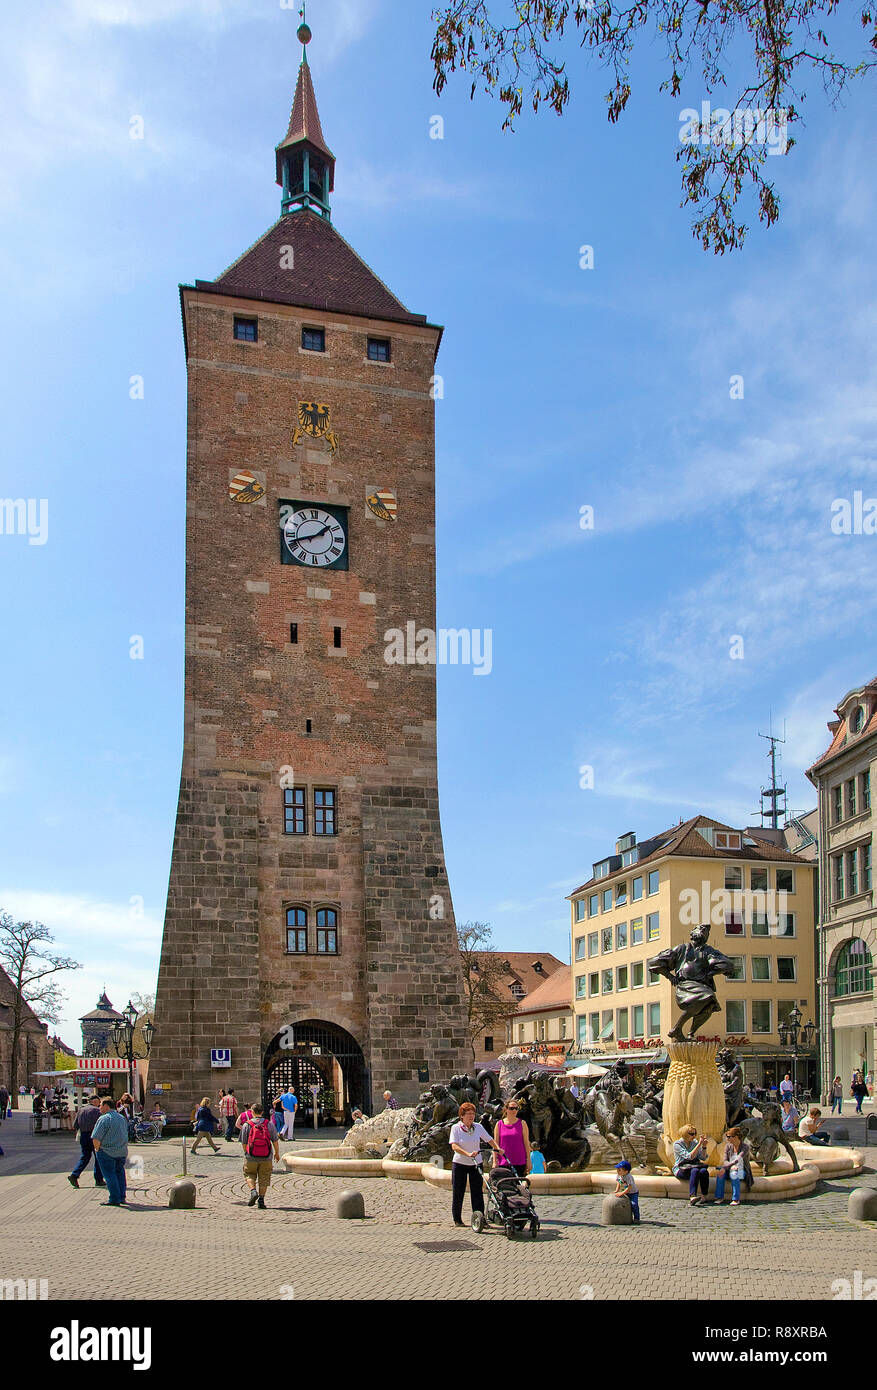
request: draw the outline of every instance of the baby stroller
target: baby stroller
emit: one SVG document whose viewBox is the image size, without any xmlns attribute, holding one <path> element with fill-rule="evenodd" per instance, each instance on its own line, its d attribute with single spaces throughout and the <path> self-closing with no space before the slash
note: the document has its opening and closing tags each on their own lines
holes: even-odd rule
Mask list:
<svg viewBox="0 0 877 1390">
<path fill-rule="evenodd" d="M 519 1178 L 512 1168 L 505 1164 L 493 1166 L 486 1183 L 486 1210 L 473 1212 L 471 1220 L 472 1230 L 480 1233 L 486 1225 L 503 1228 L 508 1239 L 514 1239 L 516 1232 L 529 1228 L 531 1238 L 536 1239 L 541 1226 L 532 1199 L 529 1182 L 526 1178 Z"/>
</svg>

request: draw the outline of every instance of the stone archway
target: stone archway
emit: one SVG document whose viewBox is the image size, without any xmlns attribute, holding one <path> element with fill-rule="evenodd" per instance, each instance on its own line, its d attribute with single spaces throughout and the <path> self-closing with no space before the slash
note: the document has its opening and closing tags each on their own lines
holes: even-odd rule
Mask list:
<svg viewBox="0 0 877 1390">
<path fill-rule="evenodd" d="M 308 1019 L 287 1026 L 274 1036 L 265 1049 L 263 1060 L 263 1097 L 266 1104 L 281 1090 L 293 1086 L 303 1107 L 313 1085 L 335 1092 L 335 1112 L 342 1112 L 346 1124 L 354 1107 L 365 1109 L 369 1094 L 368 1074 L 363 1051 L 354 1037 L 339 1025 L 324 1020 Z"/>
</svg>

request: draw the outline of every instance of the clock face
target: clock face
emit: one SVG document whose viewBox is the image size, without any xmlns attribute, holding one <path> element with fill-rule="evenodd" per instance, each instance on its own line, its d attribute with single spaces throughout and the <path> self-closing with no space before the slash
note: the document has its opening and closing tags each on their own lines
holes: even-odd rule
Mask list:
<svg viewBox="0 0 877 1390">
<path fill-rule="evenodd" d="M 281 503 L 280 518 L 283 563 L 299 565 L 311 569 L 348 569 L 347 509 L 327 505 L 298 502 Z"/>
</svg>

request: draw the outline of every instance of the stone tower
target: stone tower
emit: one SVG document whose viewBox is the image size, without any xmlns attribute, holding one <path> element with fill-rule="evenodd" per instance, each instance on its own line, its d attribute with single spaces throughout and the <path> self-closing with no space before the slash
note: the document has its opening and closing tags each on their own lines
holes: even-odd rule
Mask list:
<svg viewBox="0 0 877 1390">
<path fill-rule="evenodd" d="M 437 786 L 434 664 L 386 664 L 385 631 L 435 628 L 434 435 L 433 376 L 442 330 L 405 308 L 336 231 L 330 219 L 335 160 L 323 136 L 305 48 L 288 132 L 276 152 L 277 181 L 282 187 L 282 217 L 216 280 L 180 287 L 188 380 L 186 648 L 184 753 L 157 996 L 149 1085 L 170 1084 L 167 1109 L 178 1115 L 222 1084 L 247 1101 L 289 1085 L 321 1087 L 320 1108 L 335 1115 L 357 1103 L 370 1110 L 385 1088 L 407 1103 L 429 1082 L 463 1069 L 466 1058 L 462 979 L 441 837 Z"/>
</svg>

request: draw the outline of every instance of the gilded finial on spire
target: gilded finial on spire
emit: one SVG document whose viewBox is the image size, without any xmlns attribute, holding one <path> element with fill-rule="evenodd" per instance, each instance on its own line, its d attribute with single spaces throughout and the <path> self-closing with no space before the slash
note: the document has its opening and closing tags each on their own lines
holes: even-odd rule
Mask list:
<svg viewBox="0 0 877 1390">
<path fill-rule="evenodd" d="M 312 32 L 307 23 L 306 14 L 306 0 L 303 0 L 302 8 L 299 13 L 302 21 L 297 32 L 297 36 L 303 47 L 302 61 L 307 64 L 307 46 L 310 42 L 312 38 Z"/>
</svg>

